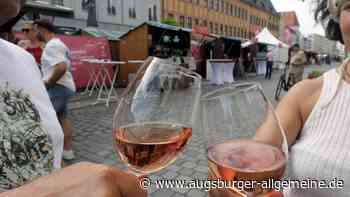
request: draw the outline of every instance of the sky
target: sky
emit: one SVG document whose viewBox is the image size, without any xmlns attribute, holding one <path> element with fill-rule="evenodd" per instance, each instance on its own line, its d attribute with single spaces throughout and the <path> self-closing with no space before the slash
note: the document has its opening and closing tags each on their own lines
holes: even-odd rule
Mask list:
<svg viewBox="0 0 350 197">
<path fill-rule="evenodd" d="M 283 11 L 296 11 L 300 25 L 300 31 L 305 35 L 315 33 L 319 34 L 324 35 L 324 31 L 321 25 L 316 25 L 314 20 L 313 17 L 313 10 L 315 6 L 314 5 L 311 0 L 305 0 L 305 3 L 300 0 L 271 0 L 274 5 L 275 8 L 278 12 Z"/>
</svg>

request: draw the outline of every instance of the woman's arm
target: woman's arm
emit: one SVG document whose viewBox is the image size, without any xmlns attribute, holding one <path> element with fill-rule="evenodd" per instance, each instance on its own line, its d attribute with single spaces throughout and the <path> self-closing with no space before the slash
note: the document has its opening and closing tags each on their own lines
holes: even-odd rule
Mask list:
<svg viewBox="0 0 350 197">
<path fill-rule="evenodd" d="M 288 144 L 290 147 L 295 142 L 308 117 L 317 101 L 320 95 L 323 84 L 323 79 L 318 79 L 316 80 L 305 80 L 295 85 L 281 101 L 278 105 L 276 109 L 276 113 L 280 121 L 282 127 L 286 133 Z M 275 127 L 275 122 L 273 118 L 271 112 L 267 119 L 257 131 L 256 133 L 255 140 L 265 143 L 280 147 L 282 143 L 282 136 L 279 129 Z"/>
</svg>

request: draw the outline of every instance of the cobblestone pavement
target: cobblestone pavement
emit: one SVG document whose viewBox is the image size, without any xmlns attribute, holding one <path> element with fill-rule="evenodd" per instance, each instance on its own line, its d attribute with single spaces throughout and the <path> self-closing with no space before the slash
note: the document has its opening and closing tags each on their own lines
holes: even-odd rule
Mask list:
<svg viewBox="0 0 350 197">
<path fill-rule="evenodd" d="M 97 106 L 86 105 L 90 100 L 86 100 L 82 99 L 83 101 L 77 103 L 78 107 L 74 107 L 74 104 L 70 105 L 72 109 L 69 116 L 73 120 L 74 128 L 73 144 L 76 155 L 76 159 L 72 163 L 83 161 L 88 161 L 106 164 L 125 169 L 125 167 L 121 162 L 114 151 L 113 147 L 112 128 L 112 119 L 114 111 L 116 107 L 115 103 L 108 107 L 104 105 L 95 105 Z M 208 169 L 206 155 L 206 145 L 204 137 L 201 131 L 194 131 L 193 135 L 184 152 L 173 165 L 149 177 L 153 180 L 160 179 L 179 179 L 183 180 L 206 179 Z M 153 186 L 149 191 L 149 196 L 154 197 L 179 197 L 183 196 L 190 197 L 202 197 L 207 196 L 207 191 L 196 189 L 181 189 L 177 188 L 169 189 L 158 189 Z M 271 80 L 265 80 L 262 75 L 247 80 L 250 81 L 256 81 L 261 83 L 265 92 L 272 101 L 275 87 L 281 73 L 275 71 Z M 306 69 L 306 73 L 313 69 L 318 67 L 311 67 Z M 217 88 L 208 86 L 206 90 Z M 321 67 L 326 70 L 330 67 Z M 75 102 L 79 101 L 80 99 L 74 99 Z"/>
</svg>

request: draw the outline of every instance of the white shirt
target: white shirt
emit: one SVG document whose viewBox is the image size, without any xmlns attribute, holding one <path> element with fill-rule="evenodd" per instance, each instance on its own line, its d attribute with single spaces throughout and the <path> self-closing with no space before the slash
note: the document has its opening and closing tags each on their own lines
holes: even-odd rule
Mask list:
<svg viewBox="0 0 350 197">
<path fill-rule="evenodd" d="M 342 79 L 335 69 L 326 72 L 323 76 L 323 85 L 321 94 L 311 113 L 306 121 L 298 139 L 290 150 L 290 161 L 288 165 L 290 180 L 316 180 L 324 183 L 321 188 L 316 188 L 313 184 L 313 188 L 298 188 L 296 187 L 288 189 L 285 193 L 286 197 L 350 197 L 350 156 L 349 152 L 350 146 L 350 114 L 350 85 Z"/>
<path fill-rule="evenodd" d="M 71 70 L 71 68 L 70 51 L 66 45 L 59 39 L 57 38 L 52 38 L 46 45 L 43 51 L 43 53 L 41 59 L 43 76 L 43 80 L 45 81 L 51 78 L 52 75 L 54 71 L 55 65 L 59 64 L 60 63 L 65 63 L 67 66 L 67 70 L 65 74 L 56 83 L 64 86 L 74 91 L 76 90 Z"/>
<path fill-rule="evenodd" d="M 5 135 L 6 129 L 1 128 L 2 127 L 9 123 L 13 132 L 26 132 L 26 128 L 29 135 L 37 135 L 37 132 L 48 135 L 53 148 L 54 158 L 54 168 L 60 168 L 63 148 L 63 131 L 57 119 L 56 114 L 41 78 L 40 72 L 33 57 L 23 49 L 4 40 L 0 39 L 0 105 L 0 134 Z M 11 115 L 4 113 L 9 110 L 20 114 L 22 118 L 26 123 L 24 124 L 17 120 L 12 122 L 8 119 Z M 27 125 L 35 125 L 38 127 L 30 127 Z M 0 140 L 0 150 L 3 142 Z M 34 121 L 31 120 L 34 115 Z M 7 121 L 3 121 L 4 117 Z"/>
</svg>

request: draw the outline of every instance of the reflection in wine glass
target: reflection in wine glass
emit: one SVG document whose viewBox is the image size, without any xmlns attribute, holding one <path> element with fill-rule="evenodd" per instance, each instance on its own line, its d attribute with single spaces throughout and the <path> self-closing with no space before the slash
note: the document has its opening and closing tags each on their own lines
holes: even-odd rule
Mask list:
<svg viewBox="0 0 350 197">
<path fill-rule="evenodd" d="M 288 157 L 288 152 L 287 143 L 284 132 L 270 102 L 264 94 L 260 85 L 255 83 L 245 83 L 243 84 L 237 84 L 229 87 L 218 89 L 203 96 L 201 100 L 202 120 L 202 127 L 207 137 L 208 145 L 207 153 L 209 164 L 209 175 L 211 178 L 237 182 L 246 181 L 255 181 L 259 182 L 266 181 L 270 179 L 278 180 L 282 178 L 285 170 Z M 236 185 L 229 190 L 233 196 L 255 196 L 270 192 L 272 188 L 264 188 L 256 184 L 252 186 L 242 186 Z M 275 146 L 256 141 L 255 142 L 254 137 L 256 132 L 263 132 L 267 129 L 271 129 L 279 135 L 283 139 L 281 144 Z"/>
<path fill-rule="evenodd" d="M 122 161 L 127 164 L 128 168 L 136 174 L 147 174 L 158 171 L 166 167 L 175 161 L 184 148 L 191 136 L 195 114 L 199 103 L 201 91 L 201 77 L 197 74 L 187 69 L 172 64 L 166 60 L 152 57 L 147 60 L 137 73 L 134 81 L 130 83 L 123 95 L 118 105 L 114 118 L 114 131 L 115 147 Z"/>
</svg>

